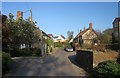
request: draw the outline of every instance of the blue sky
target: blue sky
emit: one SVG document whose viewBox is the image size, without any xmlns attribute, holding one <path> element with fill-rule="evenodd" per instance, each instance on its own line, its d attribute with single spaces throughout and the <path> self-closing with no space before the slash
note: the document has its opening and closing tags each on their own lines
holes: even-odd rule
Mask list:
<svg viewBox="0 0 120 78">
<path fill-rule="evenodd" d="M 92 22 L 93 24 L 93 28 L 96 30 L 100 30 L 102 31 L 106 29 L 107 28 L 112 28 L 112 23 L 114 19 L 114 18 L 118 16 L 118 3 L 116 2 L 57 2 L 59 3 L 55 2 L 10 2 L 8 3 L 6 2 L 2 3 L 2 13 L 6 15 L 8 15 L 10 13 L 14 14 L 16 17 L 16 12 L 20 10 L 21 11 L 26 11 L 32 8 L 33 14 L 33 20 L 37 21 L 37 25 L 40 26 L 38 27 L 47 33 L 50 33 L 54 35 L 65 35 L 63 36 L 67 37 L 67 31 L 69 31 L 69 30 L 74 32 L 74 36 L 76 36 L 80 29 L 84 30 L 84 27 L 88 28 L 89 27 L 89 23 Z M 27 18 L 31 15 L 29 14 L 31 13 L 27 12 L 25 13 L 24 14 L 24 18 Z"/>
</svg>

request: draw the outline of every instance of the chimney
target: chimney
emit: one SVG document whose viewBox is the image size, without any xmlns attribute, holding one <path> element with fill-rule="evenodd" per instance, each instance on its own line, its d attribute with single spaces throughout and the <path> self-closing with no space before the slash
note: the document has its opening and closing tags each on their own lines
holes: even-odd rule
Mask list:
<svg viewBox="0 0 120 78">
<path fill-rule="evenodd" d="M 82 31 L 83 30 L 80 30 L 80 34 Z"/>
<path fill-rule="evenodd" d="M 23 18 L 23 12 L 21 11 L 17 11 L 17 15 L 16 19 Z"/>
<path fill-rule="evenodd" d="M 89 27 L 90 30 L 92 30 L 92 22 L 90 22 Z"/>
</svg>

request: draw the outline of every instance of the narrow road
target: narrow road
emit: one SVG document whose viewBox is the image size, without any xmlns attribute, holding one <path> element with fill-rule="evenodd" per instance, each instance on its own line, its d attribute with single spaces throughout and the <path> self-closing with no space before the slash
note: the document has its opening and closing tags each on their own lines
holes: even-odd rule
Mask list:
<svg viewBox="0 0 120 78">
<path fill-rule="evenodd" d="M 7 76 L 85 76 L 89 74 L 87 73 L 81 68 L 74 64 L 72 63 L 75 63 L 74 58 L 76 53 L 74 52 L 66 52 L 62 49 L 56 49 L 51 55 L 47 55 L 42 57 L 21 57 L 11 58 L 13 59 L 13 63 L 12 61 L 10 65 L 11 70 L 10 68 L 10 73 L 7 74 Z"/>
</svg>

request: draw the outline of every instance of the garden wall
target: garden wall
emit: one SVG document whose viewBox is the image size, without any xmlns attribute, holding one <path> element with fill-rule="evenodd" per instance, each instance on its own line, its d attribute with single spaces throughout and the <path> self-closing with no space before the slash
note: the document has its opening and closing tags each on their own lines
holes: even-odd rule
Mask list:
<svg viewBox="0 0 120 78">
<path fill-rule="evenodd" d="M 93 68 L 93 52 L 89 51 L 79 50 L 77 50 L 76 55 L 76 60 L 79 65 L 83 68 L 89 71 L 91 71 Z"/>
</svg>

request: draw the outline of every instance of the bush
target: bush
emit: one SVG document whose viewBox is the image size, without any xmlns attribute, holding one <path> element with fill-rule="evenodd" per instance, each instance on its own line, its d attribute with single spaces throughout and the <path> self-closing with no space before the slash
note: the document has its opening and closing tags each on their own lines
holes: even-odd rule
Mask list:
<svg viewBox="0 0 120 78">
<path fill-rule="evenodd" d="M 14 49 L 12 53 L 11 51 L 11 56 L 15 57 L 24 56 L 41 56 L 41 50 L 37 48 L 26 48 L 22 49 Z"/>
<path fill-rule="evenodd" d="M 56 47 L 60 47 L 59 48 L 64 46 L 61 44 L 63 43 L 58 42 L 54 43 L 55 48 Z"/>
<path fill-rule="evenodd" d="M 41 53 L 41 49 L 37 48 L 30 48 L 30 53 L 31 51 L 32 56 L 42 56 Z"/>
<path fill-rule="evenodd" d="M 10 53 L 11 57 L 17 57 L 22 56 L 21 50 L 16 48 L 14 48 Z"/>
<path fill-rule="evenodd" d="M 2 68 L 3 74 L 7 72 L 9 70 L 8 65 L 9 61 L 10 63 L 11 58 L 9 54 L 4 52 L 2 52 Z"/>
<path fill-rule="evenodd" d="M 115 61 L 108 60 L 108 61 L 103 62 L 98 64 L 97 68 L 96 66 L 95 69 L 96 75 L 101 76 L 105 77 L 103 76 L 113 77 L 120 76 L 120 64 L 119 64 Z"/>
<path fill-rule="evenodd" d="M 32 51 L 28 48 L 23 48 L 25 49 L 21 49 L 20 52 L 21 56 L 31 56 L 32 55 Z"/>
<path fill-rule="evenodd" d="M 117 61 L 120 65 L 120 52 L 117 58 Z"/>
</svg>

